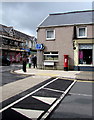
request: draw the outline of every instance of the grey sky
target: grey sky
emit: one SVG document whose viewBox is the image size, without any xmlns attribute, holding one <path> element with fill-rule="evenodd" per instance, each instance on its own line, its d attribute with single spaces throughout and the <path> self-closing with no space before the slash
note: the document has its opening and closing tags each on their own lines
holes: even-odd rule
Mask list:
<svg viewBox="0 0 94 120">
<path fill-rule="evenodd" d="M 2 16 L 2 19 L 0 19 L 0 23 L 8 26 L 13 26 L 14 28 L 15 29 L 30 35 L 35 35 L 36 37 L 36 29 L 37 27 L 44 19 L 46 17 L 51 13 L 57 13 L 73 11 L 82 10 L 87 10 L 92 9 L 92 2 L 3 2 L 0 6 L 0 16 Z"/>
</svg>

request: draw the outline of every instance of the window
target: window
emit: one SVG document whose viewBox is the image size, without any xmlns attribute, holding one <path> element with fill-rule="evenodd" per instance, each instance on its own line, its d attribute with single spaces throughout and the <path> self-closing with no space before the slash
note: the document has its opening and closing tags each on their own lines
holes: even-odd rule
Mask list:
<svg viewBox="0 0 94 120">
<path fill-rule="evenodd" d="M 10 46 L 14 46 L 14 40 L 10 40 Z"/>
<path fill-rule="evenodd" d="M 55 30 L 51 29 L 52 30 L 47 30 L 46 33 L 46 38 L 47 40 L 54 39 L 55 39 Z"/>
<path fill-rule="evenodd" d="M 13 36 L 13 31 L 10 31 L 9 34 L 12 38 Z"/>
<path fill-rule="evenodd" d="M 18 42 L 16 41 L 15 40 L 14 44 L 17 48 L 18 45 Z"/>
<path fill-rule="evenodd" d="M 54 52 L 44 52 L 44 60 L 47 61 L 45 60 L 50 61 L 58 61 L 58 52 L 56 51 Z"/>
<path fill-rule="evenodd" d="M 2 40 L 4 45 L 9 45 L 9 40 L 8 39 L 4 39 Z"/>
<path fill-rule="evenodd" d="M 92 45 L 88 44 L 89 45 L 79 45 L 79 64 L 92 64 L 92 49 L 93 51 Z"/>
<path fill-rule="evenodd" d="M 87 28 L 85 27 L 78 27 L 77 30 L 77 36 L 78 38 L 82 38 L 87 37 Z"/>
</svg>

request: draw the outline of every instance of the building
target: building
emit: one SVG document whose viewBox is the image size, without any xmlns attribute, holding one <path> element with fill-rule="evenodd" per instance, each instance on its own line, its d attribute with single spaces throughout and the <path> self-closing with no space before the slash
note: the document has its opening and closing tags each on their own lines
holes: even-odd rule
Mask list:
<svg viewBox="0 0 94 120">
<path fill-rule="evenodd" d="M 22 58 L 23 54 L 28 54 L 26 55 L 31 54 L 33 54 L 31 53 L 36 52 L 35 45 L 36 47 L 36 38 L 34 36 L 30 36 L 26 34 L 16 30 L 12 27 L 10 27 L 3 25 L 0 24 L 0 44 L 1 42 L 0 47 L 0 52 L 1 50 L 0 55 L 1 56 L 7 56 L 11 61 L 12 62 L 20 62 L 20 61 Z"/>
<path fill-rule="evenodd" d="M 38 50 L 37 53 L 37 63 L 39 68 L 51 68 L 51 67 L 55 69 L 64 69 L 64 55 L 68 55 L 68 67 L 69 69 L 80 70 L 94 70 L 94 38 L 93 29 L 94 23 L 93 18 L 94 10 L 88 10 L 84 11 L 78 11 L 63 13 L 59 13 L 49 14 L 49 16 L 45 19 L 43 21 L 38 27 L 37 32 L 37 43 L 39 44 L 43 44 L 44 48 L 45 49 Z"/>
</svg>

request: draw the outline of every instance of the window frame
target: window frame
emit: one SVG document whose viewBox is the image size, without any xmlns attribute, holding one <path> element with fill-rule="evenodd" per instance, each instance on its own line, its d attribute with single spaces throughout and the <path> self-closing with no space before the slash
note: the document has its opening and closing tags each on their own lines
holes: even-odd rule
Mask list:
<svg viewBox="0 0 94 120">
<path fill-rule="evenodd" d="M 55 34 L 55 29 L 46 29 L 46 40 L 55 40 Z M 52 38 L 47 38 L 47 32 L 49 31 L 53 31 L 53 35 L 54 37 Z"/>
<path fill-rule="evenodd" d="M 77 27 L 77 38 L 87 38 L 87 27 L 81 26 L 83 27 Z M 82 29 L 80 28 L 85 28 L 85 36 L 79 36 L 79 29 Z"/>
<path fill-rule="evenodd" d="M 47 51 L 47 53 L 44 52 L 44 57 L 47 56 L 57 56 L 57 60 L 53 60 L 49 59 L 50 60 L 44 59 L 44 61 L 59 61 L 59 52 L 57 51 Z M 57 52 L 57 54 L 52 53 L 54 52 Z M 48 52 L 49 52 L 49 53 L 48 54 Z"/>
</svg>

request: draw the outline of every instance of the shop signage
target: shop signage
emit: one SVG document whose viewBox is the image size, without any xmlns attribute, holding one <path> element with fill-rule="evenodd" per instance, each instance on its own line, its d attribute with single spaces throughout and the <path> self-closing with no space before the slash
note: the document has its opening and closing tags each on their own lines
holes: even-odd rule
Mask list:
<svg viewBox="0 0 94 120">
<path fill-rule="evenodd" d="M 84 44 L 86 45 L 79 45 L 79 49 L 93 49 L 93 45 L 89 44 L 88 45 Z"/>
<path fill-rule="evenodd" d="M 21 48 L 21 50 L 23 50 L 29 52 L 30 52 L 30 49 Z"/>
</svg>

